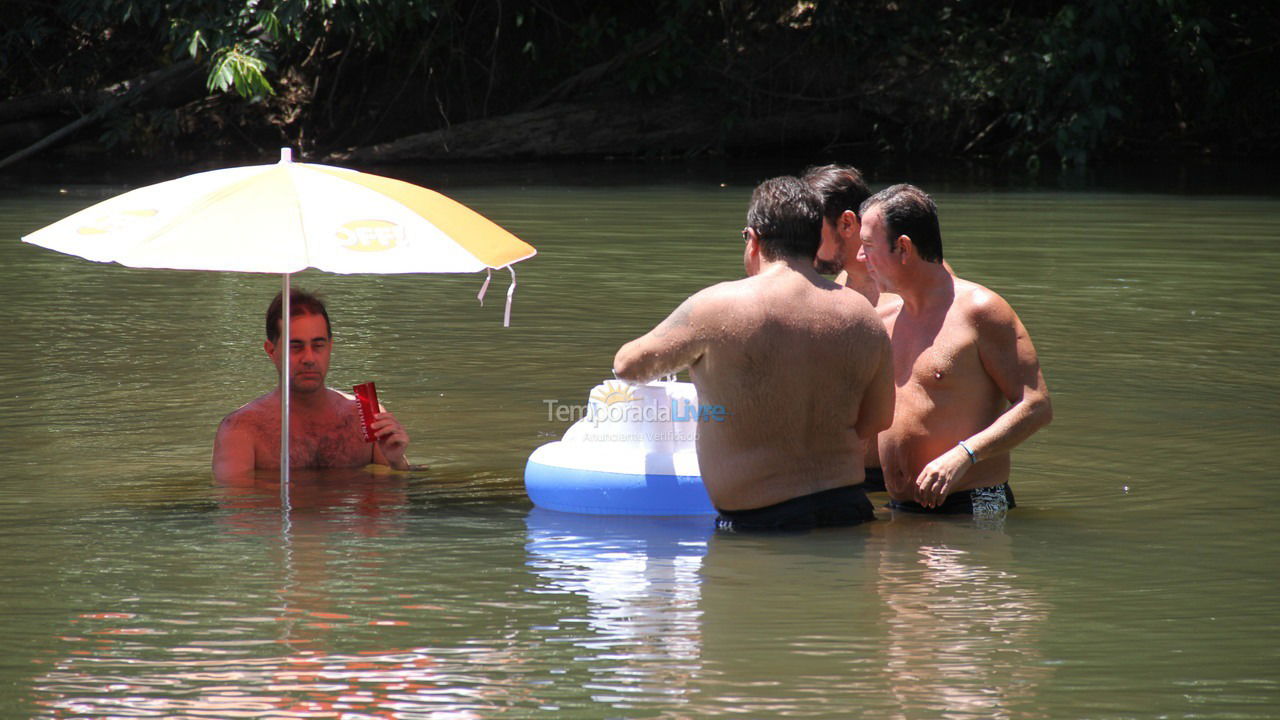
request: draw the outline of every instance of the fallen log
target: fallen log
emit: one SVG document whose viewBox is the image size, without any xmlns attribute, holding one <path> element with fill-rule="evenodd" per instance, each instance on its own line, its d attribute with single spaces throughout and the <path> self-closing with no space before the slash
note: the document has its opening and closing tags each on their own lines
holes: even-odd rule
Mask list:
<svg viewBox="0 0 1280 720">
<path fill-rule="evenodd" d="M 0 124 L 65 113 L 82 114 L 85 107 L 96 107 L 110 101 L 140 84 L 153 84 L 157 81 L 166 81 L 168 87 L 177 89 L 180 95 L 189 96 L 191 88 L 184 88 L 180 77 L 174 79 L 180 82 L 167 82 L 176 74 L 189 73 L 188 79 L 199 78 L 193 71 L 197 68 L 194 61 L 186 60 L 150 72 L 141 76 L 100 88 L 86 90 L 67 88 L 50 92 L 23 96 L 0 101 Z M 158 92 L 151 95 L 160 100 L 178 104 L 183 101 Z"/>
<path fill-rule="evenodd" d="M 725 122 L 729 112 L 703 99 L 666 98 L 647 101 L 558 103 L 534 110 L 465 122 L 379 144 L 329 154 L 326 161 L 363 164 L 489 159 L 573 157 L 658 157 L 691 156 L 724 150 L 749 150 L 757 148 L 802 147 L 823 148 L 869 141 L 874 125 L 865 115 L 851 112 L 812 113 L 801 110 L 764 117 Z"/>
<path fill-rule="evenodd" d="M 65 89 L 60 91 L 23 96 L 0 102 L 0 124 L 9 124 L 34 118 L 48 116 L 68 111 L 73 111 L 79 107 L 99 104 L 110 97 L 106 89 L 91 91 L 76 91 Z"/>
<path fill-rule="evenodd" d="M 34 155 L 72 135 L 83 128 L 93 124 L 114 110 L 136 101 L 161 89 L 181 86 L 199 73 L 194 61 L 186 60 L 98 91 L 84 93 L 81 97 L 92 97 L 100 100 L 95 109 L 22 149 L 0 160 L 0 169 L 11 165 Z M 39 109 L 43 112 L 48 108 L 68 108 L 72 102 L 71 95 L 55 93 L 41 99 L 31 97 L 6 103 L 10 108 Z M 42 119 L 48 121 L 47 113 Z M 36 119 L 32 117 L 19 119 Z M 174 98 L 165 97 L 170 101 Z"/>
<path fill-rule="evenodd" d="M 0 123 L 0 149 L 23 147 L 39 140 L 57 129 L 58 124 L 47 118 L 41 119 L 32 118 L 13 122 Z"/>
</svg>

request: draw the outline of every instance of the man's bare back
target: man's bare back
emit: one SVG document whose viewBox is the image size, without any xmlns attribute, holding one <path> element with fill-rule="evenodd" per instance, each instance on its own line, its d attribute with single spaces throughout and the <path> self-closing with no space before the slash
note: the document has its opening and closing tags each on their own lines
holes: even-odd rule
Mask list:
<svg viewBox="0 0 1280 720">
<path fill-rule="evenodd" d="M 717 507 L 723 510 L 751 509 L 861 481 L 863 475 L 862 438 L 873 436 L 891 404 L 892 390 L 887 382 L 890 357 L 888 338 L 868 301 L 861 295 L 827 280 L 781 269 L 708 289 L 695 296 L 689 322 L 706 335 L 705 351 L 690 369 L 701 403 L 722 406 L 729 412 L 725 422 L 701 424 L 696 441 L 704 483 Z"/>
<path fill-rule="evenodd" d="M 764 181 L 754 189 L 742 235 L 745 279 L 718 284 L 694 294 L 652 331 L 622 346 L 614 357 L 614 374 L 625 380 L 642 383 L 689 367 L 701 405 L 721 408 L 710 421 L 699 423 L 696 440 L 701 475 L 712 504 L 720 511 L 716 528 L 728 531 L 800 530 L 855 525 L 875 518 L 874 509 L 862 490 L 864 441 L 891 423 L 893 406 L 892 359 L 886 331 L 869 302 L 861 295 L 819 276 L 813 267 L 822 232 L 822 200 L 813 189 L 796 177 L 777 177 Z"/>
</svg>

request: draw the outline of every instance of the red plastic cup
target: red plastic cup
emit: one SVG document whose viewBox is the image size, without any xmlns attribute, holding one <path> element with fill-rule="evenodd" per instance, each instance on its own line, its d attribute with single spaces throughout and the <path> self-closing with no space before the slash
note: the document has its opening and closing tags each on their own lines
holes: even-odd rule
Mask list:
<svg viewBox="0 0 1280 720">
<path fill-rule="evenodd" d="M 367 382 L 353 386 L 353 391 L 359 405 L 361 416 L 361 423 L 365 441 L 371 443 L 376 439 L 371 427 L 379 408 L 375 386 L 374 382 Z"/>
</svg>

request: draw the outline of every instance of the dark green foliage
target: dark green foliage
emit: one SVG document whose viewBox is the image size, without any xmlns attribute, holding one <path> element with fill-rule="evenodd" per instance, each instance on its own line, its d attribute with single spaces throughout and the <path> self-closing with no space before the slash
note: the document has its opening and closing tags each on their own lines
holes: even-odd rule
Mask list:
<svg viewBox="0 0 1280 720">
<path fill-rule="evenodd" d="M 1009 149 L 1035 159 L 1047 148 L 1068 164 L 1083 165 L 1096 150 L 1115 149 L 1131 136 L 1136 143 L 1153 139 L 1178 144 L 1187 120 L 1220 102 L 1224 92 L 1223 80 L 1214 64 L 1211 41 L 1218 39 L 1212 22 L 1183 0 L 1133 1 L 1092 1 L 1065 5 L 1034 34 L 1027 52 L 1013 64 L 1014 71 L 1005 85 L 1010 123 L 1020 138 Z M 1157 129 L 1159 138 L 1142 138 L 1145 129 Z"/>
<path fill-rule="evenodd" d="M 331 149 L 377 142 L 456 123 L 513 112 L 551 98 L 595 102 L 692 94 L 720 113 L 724 135 L 765 118 L 835 116 L 843 120 L 828 140 L 833 148 L 849 142 L 902 153 L 1009 158 L 1034 166 L 1047 162 L 1080 165 L 1113 155 L 1206 152 L 1274 154 L 1279 148 L 1275 70 L 1280 23 L 1275 3 L 1214 3 L 1207 0 L 1028 0 L 1024 2 L 869 0 L 657 0 L 647 3 L 525 0 L 0 0 L 0 93 L 7 97 L 106 86 L 185 58 L 198 60 L 216 97 L 167 110 L 111 119 L 104 137 L 117 143 L 147 145 L 233 126 L 256 138 L 274 132 L 296 144 Z M 709 138 L 706 147 L 723 147 L 723 139 Z"/>
</svg>

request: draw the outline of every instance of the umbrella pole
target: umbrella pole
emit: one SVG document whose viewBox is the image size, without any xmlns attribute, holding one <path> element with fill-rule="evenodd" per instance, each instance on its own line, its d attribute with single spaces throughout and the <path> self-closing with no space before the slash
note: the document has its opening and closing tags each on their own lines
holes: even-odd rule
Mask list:
<svg viewBox="0 0 1280 720">
<path fill-rule="evenodd" d="M 291 340 L 290 273 L 284 273 L 282 292 L 282 335 L 280 341 L 283 345 L 281 368 L 281 417 L 280 478 L 282 507 L 288 509 L 289 458 L 290 404 L 290 372 Z"/>
</svg>

